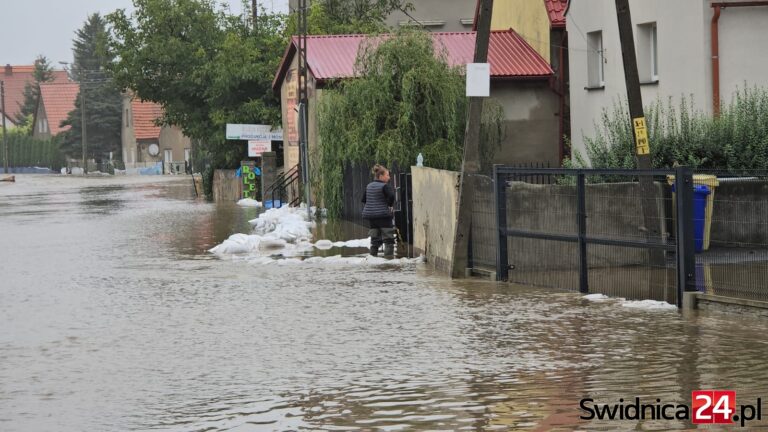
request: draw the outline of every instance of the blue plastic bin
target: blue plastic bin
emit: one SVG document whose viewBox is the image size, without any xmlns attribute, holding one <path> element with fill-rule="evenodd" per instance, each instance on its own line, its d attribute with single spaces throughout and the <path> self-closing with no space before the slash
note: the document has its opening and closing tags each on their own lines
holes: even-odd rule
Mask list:
<svg viewBox="0 0 768 432">
<path fill-rule="evenodd" d="M 695 252 L 703 252 L 704 231 L 706 215 L 707 196 L 710 194 L 710 188 L 706 185 L 694 185 L 694 197 L 693 210 L 694 228 Z M 672 185 L 672 192 L 675 192 L 675 185 Z"/>
</svg>

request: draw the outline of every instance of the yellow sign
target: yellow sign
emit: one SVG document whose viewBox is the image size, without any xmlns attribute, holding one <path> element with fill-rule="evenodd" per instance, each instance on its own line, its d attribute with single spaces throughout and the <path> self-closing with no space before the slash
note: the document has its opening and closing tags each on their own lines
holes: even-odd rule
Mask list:
<svg viewBox="0 0 768 432">
<path fill-rule="evenodd" d="M 648 155 L 650 152 L 646 123 L 644 117 L 639 117 L 634 119 L 633 120 L 633 124 L 635 133 L 636 147 L 636 153 L 639 155 Z"/>
</svg>

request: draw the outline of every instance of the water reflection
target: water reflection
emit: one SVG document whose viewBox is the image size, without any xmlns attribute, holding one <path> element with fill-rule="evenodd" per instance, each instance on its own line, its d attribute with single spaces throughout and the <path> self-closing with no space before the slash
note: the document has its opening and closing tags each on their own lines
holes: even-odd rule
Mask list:
<svg viewBox="0 0 768 432">
<path fill-rule="evenodd" d="M 575 293 L 474 281 L 450 281 L 420 264 L 375 266 L 331 265 L 256 266 L 241 260 L 219 260 L 204 252 L 236 232 L 247 232 L 258 210 L 196 201 L 186 179 L 70 179 L 18 176 L 15 188 L 0 188 L 0 231 L 4 245 L 0 257 L 0 431 L 163 430 L 647 430 L 693 429 L 693 424 L 677 421 L 579 421 L 579 401 L 587 396 L 601 403 L 618 403 L 620 398 L 660 399 L 669 403 L 690 403 L 690 390 L 713 388 L 735 389 L 743 403 L 768 395 L 768 370 L 763 365 L 768 352 L 767 321 L 754 318 L 710 313 L 682 317 L 675 311 L 628 310 L 616 302 L 588 302 Z M 365 237 L 365 227 L 321 223 L 317 236 L 334 240 Z M 92 212 L 87 200 L 120 201 L 108 211 Z"/>
</svg>

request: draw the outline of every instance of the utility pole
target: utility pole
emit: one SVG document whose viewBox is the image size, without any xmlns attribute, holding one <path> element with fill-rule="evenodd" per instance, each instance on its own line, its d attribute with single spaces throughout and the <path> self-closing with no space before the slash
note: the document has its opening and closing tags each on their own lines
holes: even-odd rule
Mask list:
<svg viewBox="0 0 768 432">
<path fill-rule="evenodd" d="M 463 277 L 468 264 L 469 235 L 471 230 L 472 210 L 472 202 L 475 192 L 475 176 L 480 170 L 480 132 L 483 98 L 470 96 L 464 146 L 462 167 L 460 177 L 458 207 L 458 215 L 453 248 L 453 254 L 451 266 L 451 277 L 456 278 Z M 474 63 L 487 63 L 493 0 L 481 0 L 477 28 L 474 59 Z"/>
<path fill-rule="evenodd" d="M 5 96 L 4 85 L 4 81 L 0 81 L 0 109 L 2 112 L 2 127 L 4 150 L 4 174 L 9 174 L 9 161 L 8 146 L 6 124 Z"/>
<path fill-rule="evenodd" d="M 308 11 L 307 0 L 299 0 L 298 23 L 298 48 L 297 52 L 298 56 L 299 74 L 298 82 L 299 84 L 299 140 L 300 166 L 304 188 L 308 214 L 311 220 L 311 198 L 309 164 L 308 137 L 308 77 L 307 50 L 307 15 Z"/>
<path fill-rule="evenodd" d="M 85 102 L 86 98 L 85 93 L 85 79 L 81 79 L 80 85 L 81 101 L 81 118 L 82 140 L 82 164 L 83 174 L 86 174 L 87 170 L 87 146 L 86 123 L 86 106 Z"/>
<path fill-rule="evenodd" d="M 630 9 L 628 0 L 615 0 L 627 95 L 634 139 L 638 169 L 645 170 L 653 169 L 652 162 L 640 87 Z M 646 237 L 649 241 L 660 241 L 660 223 L 656 198 L 656 192 L 652 176 L 640 176 L 639 180 L 641 192 L 641 205 L 643 212 Z M 655 265 L 663 262 L 663 255 L 657 251 L 650 254 L 651 264 Z"/>
</svg>

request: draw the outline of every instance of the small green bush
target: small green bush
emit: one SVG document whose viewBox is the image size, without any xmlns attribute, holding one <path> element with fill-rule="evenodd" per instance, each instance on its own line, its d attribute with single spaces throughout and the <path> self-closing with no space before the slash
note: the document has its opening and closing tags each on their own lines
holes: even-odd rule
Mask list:
<svg viewBox="0 0 768 432">
<path fill-rule="evenodd" d="M 747 170 L 768 169 L 768 89 L 746 86 L 735 93 L 730 103 L 723 106 L 720 117 L 715 118 L 695 108 L 692 99 L 682 98 L 677 108 L 670 99 L 664 104 L 659 100 L 646 109 L 646 114 L 653 168 L 669 168 L 680 165 L 703 169 L 730 170 Z M 576 151 L 572 160 L 563 161 L 565 167 L 594 168 L 636 168 L 635 147 L 626 101 L 614 103 L 611 110 L 604 110 L 595 136 L 585 138 L 586 156 Z"/>
</svg>

